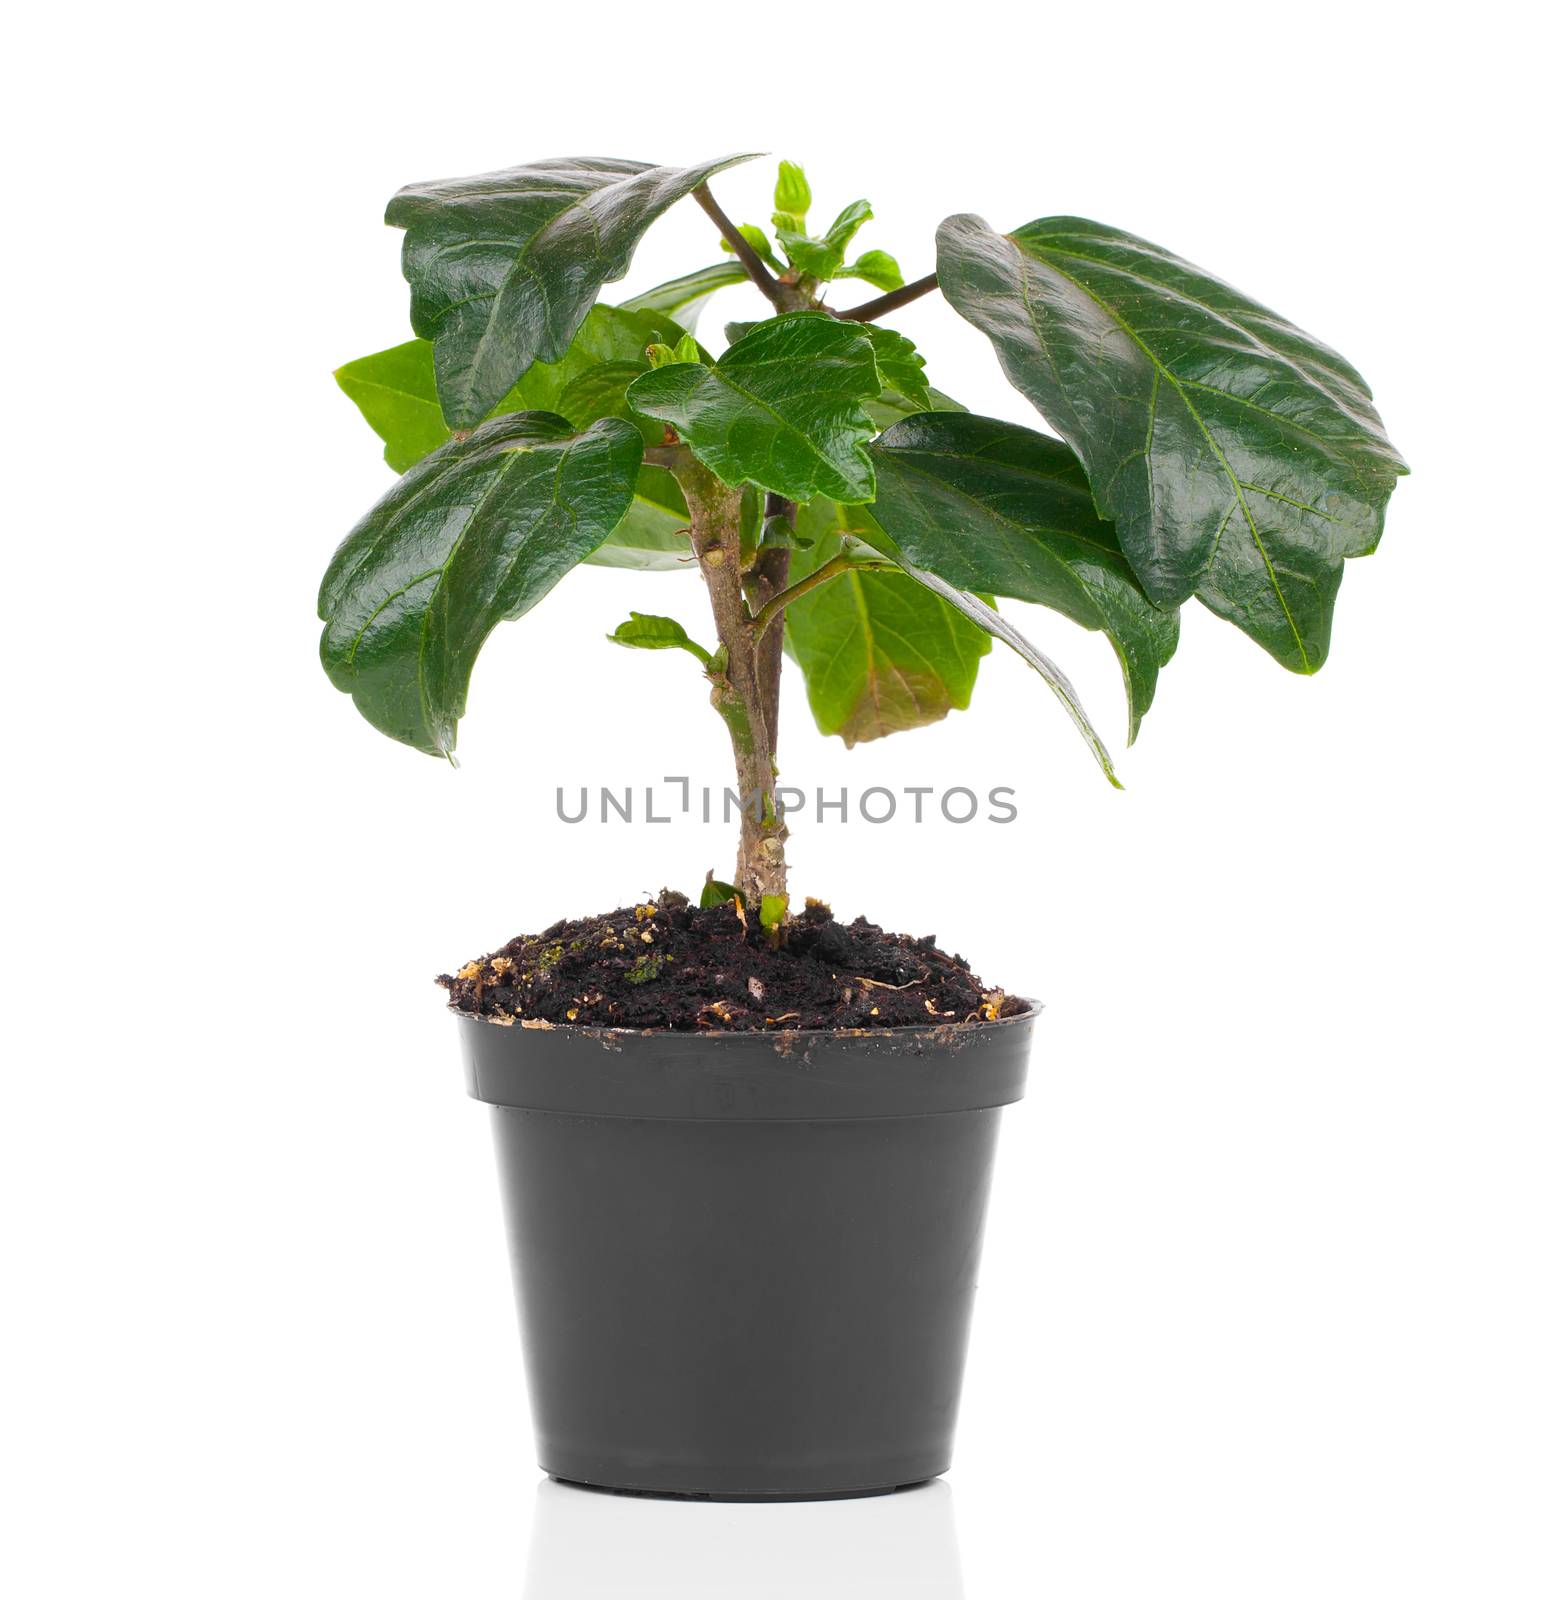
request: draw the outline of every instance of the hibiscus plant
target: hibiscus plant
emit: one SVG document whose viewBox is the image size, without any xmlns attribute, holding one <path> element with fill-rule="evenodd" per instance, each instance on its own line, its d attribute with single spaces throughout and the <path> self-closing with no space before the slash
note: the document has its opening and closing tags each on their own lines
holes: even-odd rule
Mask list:
<svg viewBox="0 0 1565 1600">
<path fill-rule="evenodd" d="M 1001 234 L 975 215 L 950 216 L 935 232 L 933 272 L 908 284 L 886 252 L 853 248 L 871 207 L 857 200 L 815 234 L 804 172 L 781 163 L 770 232 L 731 221 L 707 185 L 744 155 L 680 169 L 615 159 L 564 159 L 403 188 L 385 215 L 400 230 L 415 339 L 345 365 L 336 378 L 380 437 L 398 480 L 338 547 L 321 586 L 322 658 L 330 678 L 380 731 L 431 755 L 451 757 L 475 659 L 495 624 L 524 615 L 577 563 L 701 572 L 714 631 L 704 644 L 667 617 L 636 612 L 611 635 L 623 647 L 683 650 L 697 658 L 731 743 L 743 821 L 733 891 L 775 933 L 786 917 L 785 817 L 776 803 L 779 683 L 785 651 L 800 665 L 817 725 L 851 744 L 931 722 L 968 703 L 980 659 L 997 637 L 1041 673 L 1112 782 L 1112 761 L 1064 675 L 995 609 L 996 596 L 1036 602 L 1106 635 L 1122 666 L 1132 740 L 1177 643 L 1180 605 L 1194 597 L 1296 673 L 1324 663 L 1344 559 L 1374 551 L 1402 460 L 1389 441 L 1363 378 L 1329 347 L 1202 270 L 1139 237 L 1078 217 L 1046 217 Z M 934 291 L 990 341 L 1005 373 L 1054 433 L 975 415 L 930 384 L 914 344 L 880 320 Z M 600 300 L 652 222 L 687 196 L 713 221 L 719 260 L 617 305 Z M 760 292 L 765 319 L 728 324 L 724 348 L 697 339 L 697 315 L 710 295 L 741 282 Z M 826 304 L 846 279 L 880 292 L 845 308 Z"/>
</svg>

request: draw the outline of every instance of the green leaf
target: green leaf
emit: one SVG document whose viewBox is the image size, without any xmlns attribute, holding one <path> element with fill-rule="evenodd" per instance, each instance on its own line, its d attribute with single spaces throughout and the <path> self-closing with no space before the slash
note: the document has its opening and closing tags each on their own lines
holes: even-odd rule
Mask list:
<svg viewBox="0 0 1565 1600">
<path fill-rule="evenodd" d="M 564 415 L 580 428 L 604 415 L 631 416 L 623 394 L 629 379 L 646 368 L 644 349 L 654 338 L 680 338 L 678 326 L 657 313 L 599 305 L 590 313 L 565 357 L 559 363 L 536 365 L 502 401 L 497 414 L 520 410 L 542 410 Z M 394 470 L 404 471 L 450 439 L 436 397 L 432 347 L 427 340 L 414 340 L 339 368 L 337 380 L 386 444 L 385 457 Z M 637 498 L 621 525 L 588 560 L 591 565 L 668 569 L 689 565 L 690 549 L 683 532 L 689 521 L 683 499 L 670 473 L 647 467 L 638 483 Z M 661 426 L 631 417 L 649 443 L 661 437 Z"/>
<path fill-rule="evenodd" d="M 672 319 L 689 331 L 694 331 L 699 315 L 707 300 L 722 288 L 747 281 L 748 273 L 738 261 L 724 261 L 662 284 L 623 303 L 623 310 L 650 312 Z"/>
<path fill-rule="evenodd" d="M 875 429 L 861 402 L 879 395 L 881 387 L 873 346 L 860 326 L 809 313 L 775 318 L 757 326 L 724 352 L 713 367 L 694 364 L 671 365 L 642 375 L 629 389 L 633 409 L 674 426 L 704 464 L 730 485 L 749 481 L 798 501 L 824 494 L 841 501 L 861 502 L 874 497 L 874 476 L 864 445 Z"/>
<path fill-rule="evenodd" d="M 931 390 L 924 375 L 924 359 L 907 337 L 892 329 L 875 324 L 854 324 L 872 344 L 882 384 L 881 399 L 895 407 L 897 417 L 934 408 Z M 731 346 L 765 323 L 758 321 L 736 321 L 725 324 L 725 335 Z M 835 321 L 827 311 L 807 311 L 791 314 L 798 316 L 813 316 Z M 948 399 L 946 409 L 964 409 Z M 868 407 L 873 415 L 873 402 L 866 402 Z"/>
<path fill-rule="evenodd" d="M 780 164 L 774 195 L 774 211 L 789 214 L 801 225 L 812 204 L 811 190 L 802 168 L 791 161 L 783 160 Z"/>
<path fill-rule="evenodd" d="M 681 649 L 695 656 L 706 667 L 711 665 L 712 654 L 692 640 L 676 620 L 662 616 L 645 614 L 633 611 L 627 621 L 620 624 L 609 637 L 611 641 L 630 648 L 645 649 Z"/>
<path fill-rule="evenodd" d="M 663 468 L 643 465 L 637 477 L 635 498 L 607 541 L 586 558 L 586 564 L 627 570 L 670 571 L 690 569 L 693 558 L 688 533 L 690 519 L 681 490 L 671 474 Z"/>
<path fill-rule="evenodd" d="M 780 926 L 786 917 L 788 906 L 788 899 L 786 895 L 774 895 L 762 894 L 759 918 L 763 929 L 772 930 Z"/>
<path fill-rule="evenodd" d="M 501 416 L 431 454 L 402 477 L 346 538 L 332 559 L 319 594 L 322 662 L 336 687 L 350 693 L 365 719 L 392 737 L 433 755 L 451 755 L 474 663 L 485 638 L 500 621 L 521 616 L 610 534 L 628 509 L 643 448 L 633 426 L 607 418 L 578 435 L 563 418 L 535 412 Z"/>
<path fill-rule="evenodd" d="M 780 273 L 784 268 L 772 248 L 771 241 L 762 229 L 753 224 L 738 224 L 737 229 L 740 234 L 762 260 L 775 271 Z M 721 246 L 725 253 L 737 254 L 735 247 L 725 238 Z M 748 271 L 741 266 L 741 271 L 748 277 Z"/>
<path fill-rule="evenodd" d="M 1189 263 L 1131 235 L 1080 218 L 1046 218 L 1002 237 L 975 216 L 956 216 L 938 230 L 938 275 L 948 301 L 992 340 L 1008 377 L 1054 425 L 1083 461 L 1099 511 L 1115 523 L 1119 542 L 1147 593 L 1162 606 L 1175 605 L 1193 593 L 1295 671 L 1314 672 L 1327 656 L 1333 603 L 1346 557 L 1372 552 L 1381 534 L 1387 500 L 1406 464 L 1391 445 L 1361 375 L 1331 349 Z"/>
<path fill-rule="evenodd" d="M 394 470 L 404 471 L 451 437 L 439 407 L 432 346 L 428 340 L 416 339 L 346 364 L 334 376 L 385 444 L 385 457 Z M 679 341 L 681 328 L 659 313 L 599 305 L 592 309 L 560 362 L 535 365 L 500 401 L 494 414 L 522 410 L 562 411 L 562 397 L 580 376 L 607 362 L 629 362 L 645 368 L 645 347 L 657 340 Z"/>
<path fill-rule="evenodd" d="M 600 304 L 592 308 L 563 356 L 556 362 L 537 362 L 507 391 L 495 408 L 495 414 L 518 410 L 559 410 L 562 396 L 580 376 L 605 363 L 629 363 L 645 368 L 647 347 L 657 342 L 676 343 L 686 334 L 678 324 L 660 314 Z"/>
<path fill-rule="evenodd" d="M 903 560 L 903 571 L 989 635 L 1004 642 L 1042 676 L 1065 709 L 1105 775 L 1115 788 L 1123 788 L 1115 772 L 1109 752 L 1095 729 L 1070 681 L 1052 660 L 1036 647 L 995 610 L 987 598 L 960 590 L 935 574 L 915 567 Z"/>
<path fill-rule="evenodd" d="M 981 658 L 990 648 L 988 635 L 911 577 L 873 569 L 841 575 L 795 598 L 785 611 L 785 645 L 802 670 L 812 712 L 822 733 L 840 735 L 848 746 L 940 720 L 952 709 L 967 708 Z M 798 509 L 800 530 L 815 542 L 794 556 L 790 576 L 795 583 L 843 551 L 845 536 L 865 528 L 858 509 L 819 499 Z"/>
<path fill-rule="evenodd" d="M 554 409 L 579 429 L 602 417 L 615 416 L 631 422 L 641 432 L 645 445 L 656 445 L 663 437 L 661 426 L 636 417 L 631 413 L 626 397 L 628 385 L 649 367 L 645 361 L 614 360 L 600 363 L 587 369 L 569 382 L 560 393 Z"/>
<path fill-rule="evenodd" d="M 743 904 L 743 897 L 740 892 L 734 885 L 714 879 L 709 872 L 699 898 L 700 909 L 706 909 L 731 904 L 736 900 Z"/>
<path fill-rule="evenodd" d="M 821 280 L 830 280 L 843 265 L 847 248 L 860 228 L 874 216 L 869 202 L 860 200 L 852 203 L 840 213 L 822 238 L 814 239 L 804 233 L 796 220 L 783 215 L 773 217 L 778 239 L 793 266 L 799 270 Z"/>
<path fill-rule="evenodd" d="M 903 397 L 919 411 L 930 409 L 930 388 L 924 373 L 925 361 L 908 338 L 892 329 L 875 324 L 859 324 L 871 340 L 882 380 L 883 388 Z"/>
<path fill-rule="evenodd" d="M 450 432 L 441 413 L 435 388 L 432 345 L 426 340 L 414 340 L 345 364 L 334 372 L 335 379 L 385 445 L 384 460 L 400 474 L 450 439 Z"/>
<path fill-rule="evenodd" d="M 807 549 L 814 541 L 808 534 L 802 533 L 795 527 L 793 517 L 788 513 L 780 512 L 763 518 L 758 549 Z"/>
<path fill-rule="evenodd" d="M 402 266 L 411 290 L 414 333 L 434 341 L 436 376 L 444 416 L 453 428 L 471 428 L 487 415 L 534 362 L 556 362 L 563 356 L 604 283 L 623 278 L 640 237 L 663 211 L 716 174 L 748 157 L 741 154 L 683 169 L 619 160 L 567 158 L 470 177 L 412 185 L 400 190 L 387 207 L 387 224 L 406 229 Z"/>
<path fill-rule="evenodd" d="M 1129 704 L 1131 743 L 1153 698 L 1159 668 L 1171 658 L 1178 640 L 1178 614 L 1155 607 L 1142 591 L 1108 524 L 1097 517 L 1085 475 L 1066 444 L 1009 423 L 963 413 L 927 413 L 894 425 L 871 446 L 879 488 L 872 514 L 909 563 L 935 573 L 962 590 L 1006 596 L 1045 605 L 1087 628 L 1105 631 L 1120 659 Z"/>
<path fill-rule="evenodd" d="M 885 430 L 908 417 L 927 410 L 939 412 L 965 412 L 966 408 L 956 399 L 930 386 L 927 392 L 927 405 L 918 405 L 906 397 L 888 388 L 875 400 L 865 404 L 878 429 Z"/>
<path fill-rule="evenodd" d="M 837 279 L 859 279 L 885 291 L 891 291 L 903 286 L 905 280 L 898 263 L 893 257 L 883 250 L 871 250 L 862 254 L 853 262 L 838 269 L 832 276 Z"/>
</svg>

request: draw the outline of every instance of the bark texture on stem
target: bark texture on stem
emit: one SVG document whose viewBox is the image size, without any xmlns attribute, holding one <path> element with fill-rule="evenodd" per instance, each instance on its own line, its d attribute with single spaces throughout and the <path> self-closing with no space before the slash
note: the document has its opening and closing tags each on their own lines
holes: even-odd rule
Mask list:
<svg viewBox="0 0 1565 1600">
<path fill-rule="evenodd" d="M 783 652 L 783 629 L 777 628 L 760 635 L 756 646 L 758 682 L 769 733 L 769 752 L 775 769 L 778 745 L 780 688 Z M 752 614 L 757 614 L 788 587 L 792 550 L 786 545 L 759 551 L 747 577 L 746 588 Z M 795 526 L 797 510 L 795 503 L 785 497 L 768 492 L 764 502 L 763 533 L 777 518 L 790 533 Z"/>
<path fill-rule="evenodd" d="M 741 804 L 741 831 L 734 881 L 749 906 L 759 910 L 766 900 L 786 898 L 785 822 L 777 811 L 775 757 L 776 685 L 772 680 L 769 702 L 745 594 L 740 541 L 741 494 L 720 481 L 684 450 L 672 469 L 683 490 L 691 518 L 691 542 L 706 585 L 721 647 L 707 675 L 712 683 L 712 703 L 728 726 Z"/>
<path fill-rule="evenodd" d="M 929 293 L 938 287 L 937 276 L 932 273 L 856 307 L 839 311 L 834 314 L 841 320 L 868 322 L 914 301 Z"/>
</svg>

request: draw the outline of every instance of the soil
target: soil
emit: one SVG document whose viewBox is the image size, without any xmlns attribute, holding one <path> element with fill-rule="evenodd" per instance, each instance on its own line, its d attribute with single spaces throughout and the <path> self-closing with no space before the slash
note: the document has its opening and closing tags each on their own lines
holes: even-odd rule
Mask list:
<svg viewBox="0 0 1565 1600">
<path fill-rule="evenodd" d="M 558 922 L 539 935 L 517 937 L 501 949 L 440 978 L 453 1008 L 499 1021 L 678 1030 L 769 1030 L 906 1027 L 995 1019 L 1025 1011 L 1028 1002 L 982 984 L 963 959 L 938 950 L 933 939 L 890 934 L 861 917 L 843 925 L 817 900 L 787 924 L 785 942 L 776 949 L 736 902 L 700 909 L 679 893 L 666 891 L 652 901 L 581 920 Z"/>
</svg>

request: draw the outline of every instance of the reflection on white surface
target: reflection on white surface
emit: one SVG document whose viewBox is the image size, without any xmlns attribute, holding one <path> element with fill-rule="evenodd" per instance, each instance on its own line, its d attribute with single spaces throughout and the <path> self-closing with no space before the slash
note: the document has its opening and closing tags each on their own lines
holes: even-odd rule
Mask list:
<svg viewBox="0 0 1565 1600">
<path fill-rule="evenodd" d="M 951 1492 L 945 1481 L 875 1499 L 783 1505 L 659 1501 L 607 1494 L 546 1481 L 539 1484 L 523 1600 L 705 1600 L 873 1600 L 893 1596 L 923 1600 L 962 1600 L 963 1590 Z"/>
</svg>

